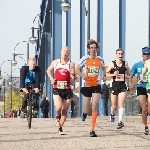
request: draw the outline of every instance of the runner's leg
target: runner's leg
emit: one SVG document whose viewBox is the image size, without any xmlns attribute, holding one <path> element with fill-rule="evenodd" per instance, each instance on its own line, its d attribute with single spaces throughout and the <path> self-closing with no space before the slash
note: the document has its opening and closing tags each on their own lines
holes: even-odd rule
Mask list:
<svg viewBox="0 0 150 150">
<path fill-rule="evenodd" d="M 81 114 L 82 121 L 85 121 L 86 118 L 88 113 L 89 113 L 90 109 L 90 106 L 92 94 L 91 87 L 90 88 L 84 87 L 82 87 L 81 90 L 81 92 L 83 96 L 83 105 L 84 107 L 82 115 Z"/>
<path fill-rule="evenodd" d="M 149 134 L 149 130 L 147 124 L 147 114 L 149 111 L 149 102 L 150 96 L 148 93 L 148 102 L 147 99 L 146 95 L 139 95 L 139 102 L 141 106 L 142 110 L 142 116 L 143 122 L 145 126 L 145 130 L 144 134 L 147 135 Z M 147 107 L 146 105 L 147 102 Z"/>
<path fill-rule="evenodd" d="M 146 103 L 146 96 L 144 95 L 139 95 L 138 98 L 140 105 L 142 109 L 142 116 L 143 122 L 146 128 L 147 126 L 147 116 Z"/>
<path fill-rule="evenodd" d="M 62 98 L 58 95 L 53 95 L 55 108 L 56 113 L 56 117 L 55 124 L 58 125 L 59 123 L 59 121 L 61 117 L 62 101 Z"/>
<path fill-rule="evenodd" d="M 118 97 L 117 93 L 111 93 L 111 104 L 112 102 L 111 108 L 111 112 L 110 121 L 113 122 L 115 121 L 114 114 L 115 116 L 115 111 L 117 107 L 117 101 Z"/>
<path fill-rule="evenodd" d="M 123 117 L 124 113 L 124 104 L 126 99 L 127 93 L 127 91 L 125 91 L 120 93 L 119 93 L 118 97 L 119 101 L 119 116 L 118 129 L 123 127 L 124 126 L 122 122 Z"/>
<path fill-rule="evenodd" d="M 71 103 L 71 99 L 64 100 L 63 98 L 62 109 L 62 113 L 60 121 L 60 126 L 61 128 L 66 120 L 68 110 Z"/>
<path fill-rule="evenodd" d="M 86 119 L 88 112 L 89 114 L 90 108 L 91 97 L 87 97 L 83 96 L 83 106 L 84 106 L 83 110 L 83 114 L 81 115 L 82 119 L 82 121 L 86 121 L 84 120 Z"/>
<path fill-rule="evenodd" d="M 91 137 L 96 136 L 98 136 L 95 134 L 95 130 L 94 132 L 96 121 L 98 111 L 97 113 L 97 111 L 98 103 L 100 99 L 100 93 L 92 93 L 92 110 L 91 123 L 91 129 L 90 136 L 93 136 Z"/>
</svg>

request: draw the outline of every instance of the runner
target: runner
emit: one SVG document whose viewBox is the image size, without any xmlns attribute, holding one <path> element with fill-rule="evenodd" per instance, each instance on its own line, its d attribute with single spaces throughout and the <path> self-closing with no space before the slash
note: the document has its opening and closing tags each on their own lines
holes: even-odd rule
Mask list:
<svg viewBox="0 0 150 150">
<path fill-rule="evenodd" d="M 143 60 L 139 62 L 134 65 L 130 74 L 131 76 L 130 78 L 136 74 L 137 74 L 137 77 L 139 81 L 137 82 L 140 84 L 137 84 L 137 91 L 138 99 L 142 109 L 142 117 L 145 128 L 145 130 L 144 134 L 147 135 L 149 134 L 149 131 L 147 123 L 147 106 L 146 108 L 147 102 L 147 93 L 148 95 L 148 113 L 150 113 L 150 67 L 149 63 L 150 65 L 150 59 L 149 61 L 150 55 L 150 48 L 146 47 L 142 48 L 142 54 Z M 132 80 L 131 79 L 130 83 L 132 87 Z M 144 76 L 146 77 L 144 80 Z M 143 73 L 142 71 L 143 69 Z M 141 79 L 140 77 L 141 75 Z"/>
<path fill-rule="evenodd" d="M 66 120 L 67 114 L 68 109 L 71 103 L 71 101 L 73 97 L 73 93 L 71 89 L 71 77 L 74 81 L 76 79 L 75 74 L 75 63 L 69 60 L 68 57 L 70 53 L 69 48 L 67 47 L 63 47 L 61 51 L 61 58 L 53 61 L 47 70 L 47 73 L 50 79 L 51 83 L 52 85 L 53 83 L 53 92 L 54 102 L 56 113 L 56 118 L 55 123 L 59 125 L 59 132 L 60 134 L 64 134 L 62 129 L 63 125 Z M 52 70 L 54 70 L 54 78 L 52 75 Z M 62 114 L 61 116 L 61 112 L 62 110 Z"/>
<path fill-rule="evenodd" d="M 94 40 L 89 40 L 87 43 L 87 48 L 90 54 L 81 58 L 79 63 L 77 67 L 76 68 L 76 72 L 81 78 L 82 76 L 82 83 L 81 92 L 83 96 L 84 108 L 82 116 L 81 114 L 82 120 L 84 122 L 90 110 L 90 106 L 91 98 L 92 96 L 92 117 L 91 122 L 92 122 L 91 126 L 91 130 L 90 135 L 92 137 L 97 137 L 97 136 L 94 130 L 96 122 L 97 114 L 97 106 L 100 99 L 101 86 L 100 83 L 100 68 L 104 69 L 103 70 L 103 76 L 105 76 L 105 72 L 104 61 L 100 56 L 97 56 L 97 52 L 99 47 L 99 43 Z M 81 67 L 82 69 L 82 74 L 80 71 Z"/>
<path fill-rule="evenodd" d="M 119 98 L 119 106 L 120 104 L 119 113 L 119 120 L 117 129 L 119 129 L 123 127 L 124 125 L 122 121 L 124 112 L 124 105 L 127 93 L 127 88 L 125 79 L 128 74 L 129 74 L 129 70 L 128 63 L 122 60 L 124 53 L 125 52 L 121 49 L 117 49 L 116 52 L 116 60 L 113 61 L 109 64 L 107 69 L 106 70 L 106 76 L 112 77 L 113 81 L 112 80 L 111 96 L 111 100 L 112 104 L 111 109 L 111 122 L 113 122 L 115 121 L 114 112 L 116 110 L 117 106 L 117 101 Z"/>
</svg>

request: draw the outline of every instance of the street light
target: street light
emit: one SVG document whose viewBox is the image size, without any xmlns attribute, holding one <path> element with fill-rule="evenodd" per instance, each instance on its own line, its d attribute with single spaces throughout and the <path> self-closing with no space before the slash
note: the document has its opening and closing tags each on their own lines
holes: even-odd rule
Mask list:
<svg viewBox="0 0 150 150">
<path fill-rule="evenodd" d="M 13 69 L 12 72 L 13 72 L 18 69 L 21 69 L 19 68 L 15 68 L 17 69 Z"/>
<path fill-rule="evenodd" d="M 88 5 L 87 3 L 88 7 L 88 10 L 86 7 L 84 2 L 83 1 L 83 0 L 82 1 L 82 2 L 85 8 L 85 13 L 87 17 L 87 41 L 90 40 L 90 0 L 88 0 Z"/>
<path fill-rule="evenodd" d="M 4 119 L 5 117 L 5 77 L 3 80 L 3 90 L 4 98 L 3 96 L 4 104 Z"/>
<path fill-rule="evenodd" d="M 29 38 L 30 43 L 35 44 L 37 42 L 37 38 L 35 37 L 34 36 L 34 29 L 38 29 L 33 27 L 31 28 L 32 30 L 32 37 Z"/>
<path fill-rule="evenodd" d="M 27 62 L 28 64 L 29 54 L 29 45 L 30 39 L 26 41 L 22 41 L 18 43 L 17 43 L 14 49 L 14 54 L 15 52 L 15 50 L 17 46 L 21 43 L 26 42 L 27 44 Z"/>
<path fill-rule="evenodd" d="M 65 1 L 62 1 L 61 5 L 58 7 L 60 7 L 62 11 L 66 12 L 69 11 L 70 7 L 71 9 L 71 5 L 68 1 L 67 3 L 67 0 L 63 0 Z"/>
</svg>

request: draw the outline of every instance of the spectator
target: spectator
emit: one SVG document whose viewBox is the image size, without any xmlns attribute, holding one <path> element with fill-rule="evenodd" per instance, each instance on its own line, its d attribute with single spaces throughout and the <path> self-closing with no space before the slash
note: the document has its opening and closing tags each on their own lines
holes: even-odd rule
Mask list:
<svg viewBox="0 0 150 150">
<path fill-rule="evenodd" d="M 108 105 L 109 93 L 109 89 L 105 82 L 104 83 L 102 86 L 101 92 L 101 96 L 103 103 L 103 107 L 104 109 L 103 114 L 104 116 L 108 116 Z"/>
<path fill-rule="evenodd" d="M 71 118 L 74 118 L 75 104 L 75 101 L 73 100 L 71 100 Z"/>
<path fill-rule="evenodd" d="M 44 97 L 43 95 L 42 100 L 40 106 L 42 112 L 43 118 L 48 118 L 49 104 L 48 97 L 46 101 L 46 99 L 45 95 Z"/>
<path fill-rule="evenodd" d="M 19 107 L 17 114 L 18 118 L 19 116 L 20 118 L 21 110 Z"/>
<path fill-rule="evenodd" d="M 16 108 L 14 108 L 13 113 L 13 118 L 17 118 L 17 114 L 18 110 L 17 112 Z"/>
<path fill-rule="evenodd" d="M 8 118 L 13 118 L 13 110 L 11 109 L 8 115 L 10 117 Z"/>
</svg>

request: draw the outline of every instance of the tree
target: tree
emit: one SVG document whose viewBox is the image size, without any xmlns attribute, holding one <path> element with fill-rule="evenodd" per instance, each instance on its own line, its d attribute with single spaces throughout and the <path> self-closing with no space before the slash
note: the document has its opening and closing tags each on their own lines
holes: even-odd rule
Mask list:
<svg viewBox="0 0 150 150">
<path fill-rule="evenodd" d="M 19 89 L 18 91 L 14 91 L 13 89 L 12 94 L 12 109 L 17 108 L 15 109 L 21 108 L 22 103 L 23 93 L 20 93 Z M 10 89 L 6 94 L 6 101 L 5 106 L 6 112 L 9 112 L 10 110 Z"/>
</svg>

